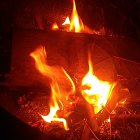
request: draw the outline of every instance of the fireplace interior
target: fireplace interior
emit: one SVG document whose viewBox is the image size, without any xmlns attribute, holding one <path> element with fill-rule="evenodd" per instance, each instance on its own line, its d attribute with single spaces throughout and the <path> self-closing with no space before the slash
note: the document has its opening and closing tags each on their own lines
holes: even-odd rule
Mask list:
<svg viewBox="0 0 140 140">
<path fill-rule="evenodd" d="M 108 2 L 92 0 L 72 1 L 67 0 L 51 1 L 37 0 L 30 2 L 25 0 L 20 3 L 16 0 L 8 1 L 1 2 L 0 27 L 0 90 L 0 112 L 1 116 L 0 123 L 0 129 L 2 133 L 2 137 L 7 140 L 9 136 L 14 139 L 53 140 L 51 139 L 80 140 L 104 140 L 108 139 L 115 140 L 127 139 L 134 140 L 139 139 L 140 135 L 140 99 L 139 95 L 140 87 L 140 50 L 139 45 L 140 31 L 139 27 L 140 21 L 139 9 L 140 4 L 137 0 L 129 2 L 125 0 L 115 1 L 108 0 Z M 86 28 L 77 30 L 76 25 L 72 25 L 74 21 L 73 13 L 79 14 L 79 23 Z M 69 15 L 71 23 L 62 24 Z M 74 9 L 74 2 L 77 9 Z M 52 28 L 54 24 L 55 22 L 55 28 Z M 108 89 L 110 90 L 104 93 Z"/>
</svg>

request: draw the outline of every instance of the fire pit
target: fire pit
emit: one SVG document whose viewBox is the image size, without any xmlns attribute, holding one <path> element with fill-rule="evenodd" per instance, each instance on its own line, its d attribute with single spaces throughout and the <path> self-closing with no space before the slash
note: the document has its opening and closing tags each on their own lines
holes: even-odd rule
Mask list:
<svg viewBox="0 0 140 140">
<path fill-rule="evenodd" d="M 136 96 L 137 91 L 132 88 L 138 83 L 134 79 L 138 77 L 139 69 L 139 64 L 122 58 L 110 55 L 106 50 L 98 45 L 102 41 L 105 46 L 104 40 L 92 35 L 92 37 L 85 34 L 80 34 L 60 32 L 42 32 L 24 31 L 18 30 L 20 31 L 15 31 L 13 43 L 12 60 L 12 69 L 10 74 L 7 78 L 9 91 L 5 92 L 5 95 L 2 99 L 3 106 L 8 106 L 8 110 L 13 114 L 31 126 L 40 129 L 40 131 L 59 138 L 63 136 L 64 139 L 69 138 L 72 134 L 74 138 L 76 133 L 78 138 L 87 137 L 92 138 L 94 133 L 100 132 L 103 123 L 110 125 L 110 122 L 105 122 L 109 119 L 113 123 L 117 123 L 119 118 L 115 118 L 124 116 L 123 106 L 127 106 L 130 98 L 132 100 L 129 95 L 128 86 Z M 109 82 L 113 86 L 110 94 L 107 99 L 107 104 L 100 106 L 95 106 L 101 95 L 86 95 L 85 90 L 90 91 L 90 80 L 88 80 L 87 86 L 84 81 L 88 75 L 92 74 L 91 80 L 96 80 L 102 87 L 102 82 L 108 84 Z M 54 114 L 50 123 L 45 122 L 45 117 L 51 112 L 51 106 L 55 105 L 55 101 L 60 108 L 57 112 L 58 118 Z M 54 79 L 58 81 L 56 87 L 57 91 L 61 91 L 58 95 L 53 93 L 53 89 L 50 84 L 52 80 L 50 76 L 51 72 L 54 78 Z M 12 97 L 12 101 L 6 102 L 9 97 Z M 135 68 L 135 72 L 131 70 L 133 65 Z M 120 111 L 122 115 L 117 114 L 116 111 Z M 52 69 L 49 73 L 46 68 Z M 10 102 L 13 102 L 13 110 Z M 57 122 L 57 118 L 63 121 Z M 116 130 L 112 131 L 112 134 L 113 136 Z M 42 46 L 37 42 L 42 42 Z M 57 85 L 59 85 L 60 89 L 57 89 Z M 126 113 L 127 118 L 130 113 Z M 63 126 L 67 121 L 67 126 Z M 127 74 L 131 71 L 131 75 Z M 128 119 L 132 117 L 132 113 Z M 12 81 L 9 83 L 8 79 Z M 95 98 L 95 101 L 91 101 Z M 126 100 L 126 103 L 122 103 Z M 87 131 L 89 132 L 82 132 Z"/>
<path fill-rule="evenodd" d="M 55 23 L 52 25 L 51 29 L 56 31 L 20 30 L 15 30 L 13 34 L 12 59 L 11 66 L 11 70 L 2 86 L 4 87 L 0 98 L 2 106 L 9 112 L 33 128 L 35 128 L 39 131 L 42 138 L 52 137 L 56 139 L 76 140 L 95 139 L 123 139 L 127 133 L 132 139 L 138 139 L 139 137 L 140 126 L 139 121 L 139 112 L 133 104 L 137 102 L 132 98 L 138 96 L 139 90 L 139 79 L 140 65 L 138 62 L 134 62 L 138 56 L 137 50 L 135 50 L 136 56 L 127 55 L 121 52 L 128 51 L 131 55 L 131 45 L 138 46 L 137 42 L 130 40 L 119 38 L 104 36 L 104 30 L 97 31 L 90 29 L 82 23 L 81 19 L 78 15 L 75 2 L 73 0 L 73 8 L 71 18 L 67 17 L 65 21 L 62 25 Z"/>
</svg>

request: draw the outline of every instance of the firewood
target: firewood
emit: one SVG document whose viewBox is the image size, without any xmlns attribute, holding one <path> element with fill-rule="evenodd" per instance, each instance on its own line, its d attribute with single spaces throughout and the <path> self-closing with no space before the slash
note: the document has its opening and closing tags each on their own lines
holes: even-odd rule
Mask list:
<svg viewBox="0 0 140 140">
<path fill-rule="evenodd" d="M 119 82 L 114 88 L 108 101 L 105 107 L 101 112 L 102 113 L 98 114 L 97 119 L 97 123 L 99 126 L 109 117 L 111 112 L 114 110 L 117 105 L 118 102 L 124 98 L 126 98 L 126 97 L 129 93 L 128 89 L 123 87 Z"/>
<path fill-rule="evenodd" d="M 83 140 L 87 139 L 88 140 L 89 139 L 90 131 L 87 125 L 84 125 L 83 132 L 82 133 L 81 140 Z"/>
<path fill-rule="evenodd" d="M 96 115 L 95 115 L 93 106 L 89 104 L 81 94 L 80 92 L 77 92 L 78 96 L 80 96 L 80 99 L 81 97 L 85 105 L 87 113 L 86 119 L 87 119 L 88 124 L 92 130 L 93 131 L 98 131 L 99 128 L 98 127 L 96 120 Z"/>
</svg>

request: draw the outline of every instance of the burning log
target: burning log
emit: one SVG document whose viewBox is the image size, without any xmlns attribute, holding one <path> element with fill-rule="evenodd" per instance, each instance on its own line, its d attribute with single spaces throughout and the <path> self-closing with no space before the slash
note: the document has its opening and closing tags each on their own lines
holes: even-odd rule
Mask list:
<svg viewBox="0 0 140 140">
<path fill-rule="evenodd" d="M 86 121 L 85 122 L 85 123 L 83 131 L 81 138 L 81 140 L 90 139 L 90 135 L 91 133 L 94 139 L 95 137 L 95 140 L 99 140 L 97 136 L 95 135 L 95 131 L 92 130 L 92 129 Z"/>
<path fill-rule="evenodd" d="M 90 129 L 94 132 L 99 131 L 99 128 L 106 119 L 108 119 L 111 114 L 112 111 L 114 110 L 120 100 L 125 99 L 129 94 L 129 93 L 128 89 L 123 87 L 120 83 L 117 83 L 117 84 L 112 91 L 112 92 L 109 98 L 105 107 L 97 114 L 95 114 L 93 110 L 94 110 L 94 107 L 87 102 L 83 96 L 80 97 L 83 99 L 83 100 L 86 106 L 87 114 L 88 114 L 86 118 L 87 118 L 87 122 L 90 127 Z"/>
<path fill-rule="evenodd" d="M 98 114 L 97 119 L 97 123 L 99 126 L 109 117 L 111 113 L 115 108 L 116 107 L 118 102 L 123 99 L 127 97 L 129 94 L 129 93 L 128 89 L 123 87 L 120 83 L 117 83 L 117 84 L 114 88 L 108 101 L 106 105 L 102 111 Z"/>
<path fill-rule="evenodd" d="M 80 91 L 81 91 L 79 88 L 79 92 L 76 93 L 76 97 L 77 95 L 81 100 L 83 102 L 85 109 L 84 107 L 86 114 L 85 112 L 84 119 L 84 126 L 83 131 L 81 136 L 81 140 L 89 139 L 90 138 L 90 134 L 92 134 L 95 139 L 98 140 L 98 139 L 94 133 L 95 132 L 99 131 L 99 128 L 96 121 L 96 115 L 95 115 L 93 106 L 87 102 L 83 96 L 82 96 Z"/>
<path fill-rule="evenodd" d="M 85 116 L 86 114 L 85 118 L 87 121 L 89 126 L 91 127 L 92 131 L 98 131 L 99 128 L 98 127 L 96 120 L 95 116 L 96 118 L 96 116 L 94 112 L 94 109 L 92 105 L 88 103 L 85 99 L 81 94 L 80 92 L 77 92 L 77 97 L 78 95 L 80 99 L 81 98 L 84 103 L 86 112 Z"/>
</svg>

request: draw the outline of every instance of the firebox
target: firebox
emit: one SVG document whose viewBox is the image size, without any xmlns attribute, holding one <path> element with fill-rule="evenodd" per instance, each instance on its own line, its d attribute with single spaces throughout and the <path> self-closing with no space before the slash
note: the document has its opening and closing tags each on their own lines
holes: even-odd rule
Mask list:
<svg viewBox="0 0 140 140">
<path fill-rule="evenodd" d="M 73 0 L 72 3 L 71 14 L 66 15 L 63 22 L 57 20 L 51 23 L 49 30 L 45 30 L 38 14 L 37 19 L 39 29 L 23 29 L 17 28 L 13 30 L 12 37 L 10 72 L 6 73 L 5 80 L 1 84 L 1 91 L 0 98 L 2 110 L 1 113 L 9 112 L 5 114 L 2 120 L 2 125 L 8 125 L 7 120 L 10 119 L 15 123 L 16 127 L 14 127 L 19 133 L 21 139 L 24 134 L 31 139 L 55 139 L 78 140 L 84 140 L 127 139 L 125 135 L 130 136 L 130 139 L 138 139 L 140 129 L 139 118 L 139 78 L 140 69 L 139 56 L 139 41 L 127 38 L 106 33 L 105 26 L 95 30 L 85 25 L 78 13 L 75 0 Z M 2 132 L 7 130 L 11 131 L 7 126 Z M 20 128 L 24 132 L 20 133 Z M 9 122 L 9 125 L 15 125 Z M 5 133 L 4 137 L 8 138 Z"/>
</svg>

